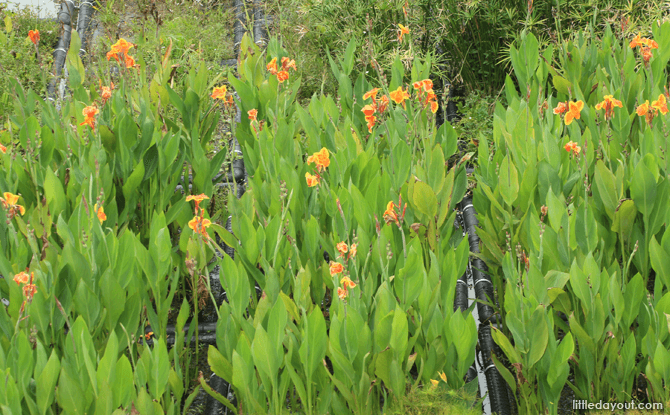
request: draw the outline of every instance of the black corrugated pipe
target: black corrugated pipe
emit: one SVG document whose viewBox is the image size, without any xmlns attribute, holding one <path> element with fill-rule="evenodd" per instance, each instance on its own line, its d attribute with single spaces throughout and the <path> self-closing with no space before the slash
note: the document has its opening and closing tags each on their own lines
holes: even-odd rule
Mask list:
<svg viewBox="0 0 670 415">
<path fill-rule="evenodd" d="M 256 44 L 262 47 L 266 46 L 268 40 L 267 23 L 265 15 L 262 8 L 264 2 L 258 0 L 254 0 L 254 23 L 253 30 L 254 40 Z"/>
<path fill-rule="evenodd" d="M 234 41 L 234 50 L 235 56 L 239 57 L 240 48 L 243 36 L 246 32 L 244 26 L 246 23 L 246 11 L 245 4 L 244 0 L 234 0 L 233 2 L 236 16 L 233 29 Z"/>
<path fill-rule="evenodd" d="M 79 55 L 82 56 L 86 53 L 87 48 L 86 48 L 88 39 L 90 34 L 90 22 L 92 19 L 93 14 L 97 5 L 97 0 L 85 0 L 80 3 L 79 7 L 77 25 L 77 31 L 80 36 L 81 40 L 81 44 L 80 48 Z"/>
<path fill-rule="evenodd" d="M 487 273 L 488 269 L 486 265 L 481 259 L 474 257 L 470 260 L 473 288 L 477 302 L 478 332 L 479 347 L 481 352 L 479 365 L 485 376 L 489 399 L 491 412 L 500 415 L 511 415 L 511 404 L 508 393 L 508 386 L 491 360 L 491 353 L 494 352 L 497 356 L 501 356 L 500 349 L 492 339 L 490 321 L 494 311 L 491 306 L 481 302 L 494 302 L 493 285 Z M 476 233 L 478 222 L 471 196 L 466 196 L 460 204 L 459 209 L 462 213 L 464 229 L 467 233 L 471 253 L 480 253 L 479 246 L 479 239 Z"/>
<path fill-rule="evenodd" d="M 72 22 L 72 18 L 75 8 L 74 2 L 71 0 L 65 0 L 61 3 L 57 18 L 62 26 L 63 32 L 53 53 L 54 63 L 52 78 L 47 87 L 47 98 L 55 102 L 56 96 L 56 86 L 60 78 L 65 63 L 67 52 L 69 48 L 71 38 Z"/>
</svg>

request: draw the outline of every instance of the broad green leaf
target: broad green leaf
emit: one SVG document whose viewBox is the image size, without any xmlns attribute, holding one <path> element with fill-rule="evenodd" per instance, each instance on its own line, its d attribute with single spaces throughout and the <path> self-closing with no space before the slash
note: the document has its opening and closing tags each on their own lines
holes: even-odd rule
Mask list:
<svg viewBox="0 0 670 415">
<path fill-rule="evenodd" d="M 516 200 L 519 192 L 518 173 L 514 163 L 510 161 L 509 154 L 503 160 L 499 170 L 499 182 L 501 194 L 504 201 L 511 207 Z"/>
<path fill-rule="evenodd" d="M 631 196 L 640 212 L 646 217 L 650 215 L 654 206 L 656 195 L 656 182 L 653 173 L 647 166 L 643 159 L 638 164 L 633 175 L 631 182 Z"/>
<path fill-rule="evenodd" d="M 432 221 L 437 212 L 437 201 L 434 190 L 430 186 L 423 182 L 418 182 L 414 184 L 413 195 L 413 202 L 416 206 L 418 210 L 426 216 L 428 221 Z"/>
<path fill-rule="evenodd" d="M 595 173 L 595 180 L 601 200 L 610 219 L 614 219 L 614 213 L 617 208 L 619 201 L 619 199 L 615 185 L 615 176 L 605 165 L 601 159 L 597 161 Z"/>
</svg>

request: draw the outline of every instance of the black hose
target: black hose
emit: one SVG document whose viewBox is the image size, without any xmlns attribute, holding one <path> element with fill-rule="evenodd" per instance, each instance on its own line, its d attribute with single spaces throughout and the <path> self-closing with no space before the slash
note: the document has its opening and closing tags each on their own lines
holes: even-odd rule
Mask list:
<svg viewBox="0 0 670 415">
<path fill-rule="evenodd" d="M 485 263 L 480 258 L 472 258 L 470 261 L 472 277 L 477 305 L 479 321 L 478 337 L 481 354 L 480 366 L 484 371 L 492 412 L 501 415 L 511 415 L 511 404 L 508 393 L 508 386 L 493 363 L 491 357 L 492 352 L 499 356 L 501 355 L 499 348 L 492 338 L 490 321 L 494 313 L 493 307 L 482 302 L 490 303 L 494 301 L 494 294 L 492 282 L 486 273 L 488 269 Z M 465 196 L 459 207 L 462 214 L 464 229 L 468 236 L 470 252 L 479 254 L 479 239 L 476 233 L 478 222 L 471 196 Z"/>
<path fill-rule="evenodd" d="M 242 39 L 245 33 L 244 25 L 246 24 L 246 12 L 244 4 L 244 0 L 234 0 L 234 5 L 236 18 L 235 19 L 233 30 L 234 40 L 234 48 L 235 56 L 239 56 Z"/>
<path fill-rule="evenodd" d="M 89 1 L 91 0 L 85 0 L 80 3 L 78 14 L 77 27 L 77 31 L 81 39 L 81 43 L 79 55 L 82 56 L 86 53 L 87 47 L 87 42 L 90 35 L 90 23 L 97 4 L 97 0 Z"/>
<path fill-rule="evenodd" d="M 263 2 L 256 0 L 254 2 L 254 23 L 253 30 L 254 40 L 256 44 L 262 47 L 266 45 L 268 40 L 267 28 L 267 24 L 265 16 L 263 12 L 262 6 Z"/>
<path fill-rule="evenodd" d="M 62 73 L 70 43 L 72 27 L 72 17 L 74 13 L 75 7 L 72 0 L 64 0 L 60 5 L 60 7 L 57 18 L 62 25 L 63 31 L 53 54 L 54 62 L 52 77 L 47 88 L 47 98 L 54 102 L 56 98 L 56 86 L 62 74 Z"/>
</svg>

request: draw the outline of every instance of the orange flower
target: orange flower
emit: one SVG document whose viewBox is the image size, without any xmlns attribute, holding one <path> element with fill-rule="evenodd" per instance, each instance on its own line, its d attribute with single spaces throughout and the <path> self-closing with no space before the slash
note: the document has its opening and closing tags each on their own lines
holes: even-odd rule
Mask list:
<svg viewBox="0 0 670 415">
<path fill-rule="evenodd" d="M 402 42 L 403 36 L 404 34 L 408 34 L 410 33 L 409 29 L 401 24 L 398 24 L 399 30 L 398 41 L 401 42 Z"/>
<path fill-rule="evenodd" d="M 85 118 L 85 120 L 81 123 L 79 124 L 80 126 L 85 125 L 89 125 L 93 130 L 95 127 L 95 119 L 91 117 L 92 118 Z"/>
<path fill-rule="evenodd" d="M 135 46 L 135 45 L 129 42 L 122 38 L 120 38 L 113 46 L 112 44 L 111 50 L 117 52 L 115 53 L 127 54 L 129 50 Z"/>
<path fill-rule="evenodd" d="M 384 221 L 385 219 L 386 224 L 390 224 L 392 222 L 396 222 L 394 223 L 399 224 L 399 222 L 397 214 L 395 211 L 395 205 L 393 201 L 389 201 L 387 205 L 387 208 L 383 215 Z"/>
<path fill-rule="evenodd" d="M 605 116 L 606 120 L 610 119 L 614 115 L 613 111 L 614 107 L 618 107 L 622 108 L 622 102 L 616 99 L 614 99 L 612 95 L 605 95 L 603 101 L 595 105 L 595 109 L 598 110 L 605 109 Z"/>
<path fill-rule="evenodd" d="M 214 87 L 212 95 L 211 93 L 211 98 L 216 99 L 225 100 L 227 91 L 227 87 L 225 85 L 220 87 Z"/>
<path fill-rule="evenodd" d="M 389 98 L 385 95 L 384 95 L 380 98 L 380 102 L 381 102 L 378 107 L 378 111 L 379 113 L 383 113 L 386 109 L 388 106 L 389 102 Z"/>
<path fill-rule="evenodd" d="M 104 213 L 104 209 L 102 206 L 98 207 L 96 203 L 94 206 L 94 210 L 96 213 L 101 225 L 107 218 L 106 214 Z"/>
<path fill-rule="evenodd" d="M 283 70 L 277 73 L 277 80 L 281 83 L 289 79 L 289 74 L 288 72 Z"/>
<path fill-rule="evenodd" d="M 272 59 L 271 62 L 266 65 L 267 70 L 273 75 L 276 75 L 277 73 L 277 59 L 276 57 Z"/>
<path fill-rule="evenodd" d="M 569 102 L 569 110 L 565 116 L 565 125 L 570 125 L 574 119 L 580 119 L 580 113 L 584 106 L 584 102 L 580 100 L 576 102 Z"/>
<path fill-rule="evenodd" d="M 356 256 L 357 250 L 357 244 L 352 244 L 350 247 L 349 255 L 348 258 L 352 258 Z"/>
<path fill-rule="evenodd" d="M 99 113 L 98 109 L 94 106 L 86 106 L 83 110 L 82 112 L 85 117 L 90 118 L 88 117 L 93 117 Z"/>
<path fill-rule="evenodd" d="M 636 37 L 630 42 L 629 46 L 634 49 L 636 47 L 642 44 L 642 40 L 641 35 L 639 32 Z"/>
<path fill-rule="evenodd" d="M 579 155 L 580 151 L 581 151 L 581 147 L 576 144 L 578 143 L 571 141 L 569 141 L 564 147 L 565 150 L 575 155 Z"/>
<path fill-rule="evenodd" d="M 363 99 L 365 100 L 369 98 L 373 98 L 373 102 L 375 102 L 376 98 L 379 88 L 373 88 L 373 89 L 367 92 L 363 95 Z"/>
<path fill-rule="evenodd" d="M 195 201 L 195 213 L 197 216 L 199 208 L 202 212 L 200 213 L 204 213 L 204 209 L 200 208 L 199 203 L 203 201 L 203 200 L 207 200 L 210 198 L 207 196 L 203 193 L 204 194 L 194 195 L 190 195 L 186 197 L 186 202 Z"/>
<path fill-rule="evenodd" d="M 340 252 L 340 256 L 339 254 L 338 257 L 344 257 L 344 253 L 345 255 L 348 251 L 348 247 L 346 243 L 342 241 L 343 242 L 338 243 L 336 246 L 337 251 Z"/>
<path fill-rule="evenodd" d="M 431 103 L 430 101 L 431 109 L 432 113 L 436 113 L 438 109 L 438 103 L 434 101 L 432 101 Z"/>
<path fill-rule="evenodd" d="M 207 233 L 206 228 L 211 225 L 211 220 L 207 219 L 197 216 L 196 216 L 189 222 L 189 226 L 194 232 L 199 233 L 206 237 L 208 237 Z"/>
<path fill-rule="evenodd" d="M 7 209 L 9 217 L 12 218 L 19 212 L 21 216 L 25 214 L 25 208 L 22 206 L 17 204 L 19 197 L 18 195 L 15 195 L 9 192 L 6 192 L 3 194 L 4 198 L 0 196 L 0 201 L 5 209 Z"/>
<path fill-rule="evenodd" d="M 340 282 L 342 284 L 345 289 L 352 288 L 354 288 L 358 285 L 352 281 L 348 276 L 346 276 L 342 278 Z"/>
<path fill-rule="evenodd" d="M 438 373 L 440 377 L 445 383 L 447 382 L 447 378 L 445 373 L 443 372 L 438 372 Z"/>
<path fill-rule="evenodd" d="M 438 386 L 439 382 L 439 381 L 434 379 L 430 379 L 431 385 L 432 383 L 431 389 L 435 389 Z"/>
<path fill-rule="evenodd" d="M 405 109 L 405 105 L 404 101 L 410 97 L 408 93 L 402 89 L 403 88 L 399 86 L 397 89 L 389 94 L 391 99 L 392 100 L 397 104 L 403 103 L 402 104 Z"/>
<path fill-rule="evenodd" d="M 553 113 L 557 115 L 559 115 L 565 113 L 568 109 L 568 107 L 567 102 L 559 102 L 559 103 L 556 108 L 553 109 Z"/>
<path fill-rule="evenodd" d="M 636 110 L 637 115 L 640 116 L 645 116 L 649 113 L 651 112 L 650 107 L 649 100 L 646 100 L 644 104 L 639 105 L 637 109 Z"/>
<path fill-rule="evenodd" d="M 665 95 L 661 94 L 660 94 L 658 98 L 658 100 L 652 102 L 651 107 L 659 111 L 664 115 L 669 112 L 668 111 Z"/>
<path fill-rule="evenodd" d="M 126 68 L 131 68 L 135 66 L 137 66 L 133 57 L 129 55 L 125 55 L 125 62 Z"/>
<path fill-rule="evenodd" d="M 106 55 L 107 60 L 108 60 L 109 62 L 110 58 L 114 58 L 118 63 L 120 60 L 118 54 L 118 52 L 116 52 L 112 50 L 113 51 L 109 51 Z"/>
<path fill-rule="evenodd" d="M 27 273 L 22 271 L 23 272 L 17 273 L 13 279 L 17 284 L 18 285 L 22 284 L 26 284 L 30 281 L 30 277 Z"/>
<path fill-rule="evenodd" d="M 343 265 L 337 262 L 335 262 L 331 261 L 329 267 L 331 276 L 343 272 Z"/>
<path fill-rule="evenodd" d="M 111 90 L 110 88 L 105 86 L 106 87 L 102 87 L 101 92 L 101 97 L 103 100 L 103 105 L 110 97 L 111 99 Z"/>
<path fill-rule="evenodd" d="M 432 91 L 433 87 L 433 83 L 432 80 L 428 79 L 424 79 L 426 80 L 421 81 L 425 90 L 428 91 Z"/>
<path fill-rule="evenodd" d="M 337 292 L 340 299 L 340 300 L 344 300 L 347 297 L 348 293 L 346 289 L 341 289 L 343 288 L 338 287 Z"/>
<path fill-rule="evenodd" d="M 248 118 L 252 121 L 257 121 L 257 117 L 258 111 L 257 109 L 253 109 L 248 111 Z"/>
<path fill-rule="evenodd" d="M 0 152 L 4 154 L 6 154 L 7 149 L 4 145 L 0 144 Z"/>
<path fill-rule="evenodd" d="M 283 69 L 286 71 L 290 68 L 294 70 L 298 70 L 296 68 L 295 62 L 292 58 L 290 61 L 288 57 L 283 57 L 281 60 L 281 64 Z"/>
<path fill-rule="evenodd" d="M 376 110 L 376 108 L 372 105 L 368 104 L 364 106 L 361 111 L 365 114 L 366 117 L 371 116 L 373 115 Z"/>
<path fill-rule="evenodd" d="M 36 285 L 32 284 L 27 284 L 23 286 L 23 293 L 26 298 L 30 301 L 31 301 L 34 295 L 37 291 Z"/>
<path fill-rule="evenodd" d="M 322 171 L 329 166 L 330 163 L 328 150 L 324 146 L 319 152 L 315 153 L 307 159 L 307 164 L 315 163 L 318 170 Z"/>
<path fill-rule="evenodd" d="M 315 176 L 309 173 L 305 173 L 306 180 L 308 187 L 313 187 L 318 185 L 319 183 L 319 177 L 317 176 Z"/>
<path fill-rule="evenodd" d="M 371 133 L 376 121 L 376 117 L 371 115 L 370 116 L 366 116 L 365 118 L 367 122 L 367 125 L 369 133 Z"/>
<path fill-rule="evenodd" d="M 28 35 L 30 39 L 36 46 L 40 39 L 40 35 L 39 30 L 35 29 L 37 30 L 30 30 L 28 33 Z"/>
</svg>

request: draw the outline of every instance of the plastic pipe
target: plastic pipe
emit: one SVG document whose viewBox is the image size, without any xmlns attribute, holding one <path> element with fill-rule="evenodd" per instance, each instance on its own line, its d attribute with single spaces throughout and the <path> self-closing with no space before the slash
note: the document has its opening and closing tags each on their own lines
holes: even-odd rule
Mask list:
<svg viewBox="0 0 670 415">
<path fill-rule="evenodd" d="M 79 8 L 77 24 L 77 30 L 80 36 L 81 40 L 81 44 L 80 48 L 79 55 L 82 56 L 86 53 L 87 45 L 88 38 L 90 37 L 90 23 L 92 19 L 93 14 L 97 5 L 97 0 L 89 1 L 91 0 L 85 0 L 80 3 Z"/>
<path fill-rule="evenodd" d="M 72 22 L 72 18 L 75 8 L 74 2 L 71 0 L 65 0 L 60 4 L 60 8 L 57 17 L 58 21 L 62 24 L 63 32 L 53 53 L 54 63 L 52 77 L 47 88 L 47 98 L 54 102 L 56 98 L 56 86 L 58 82 L 58 78 L 62 75 L 62 71 L 65 63 L 67 52 L 69 48 L 71 38 Z"/>
</svg>

